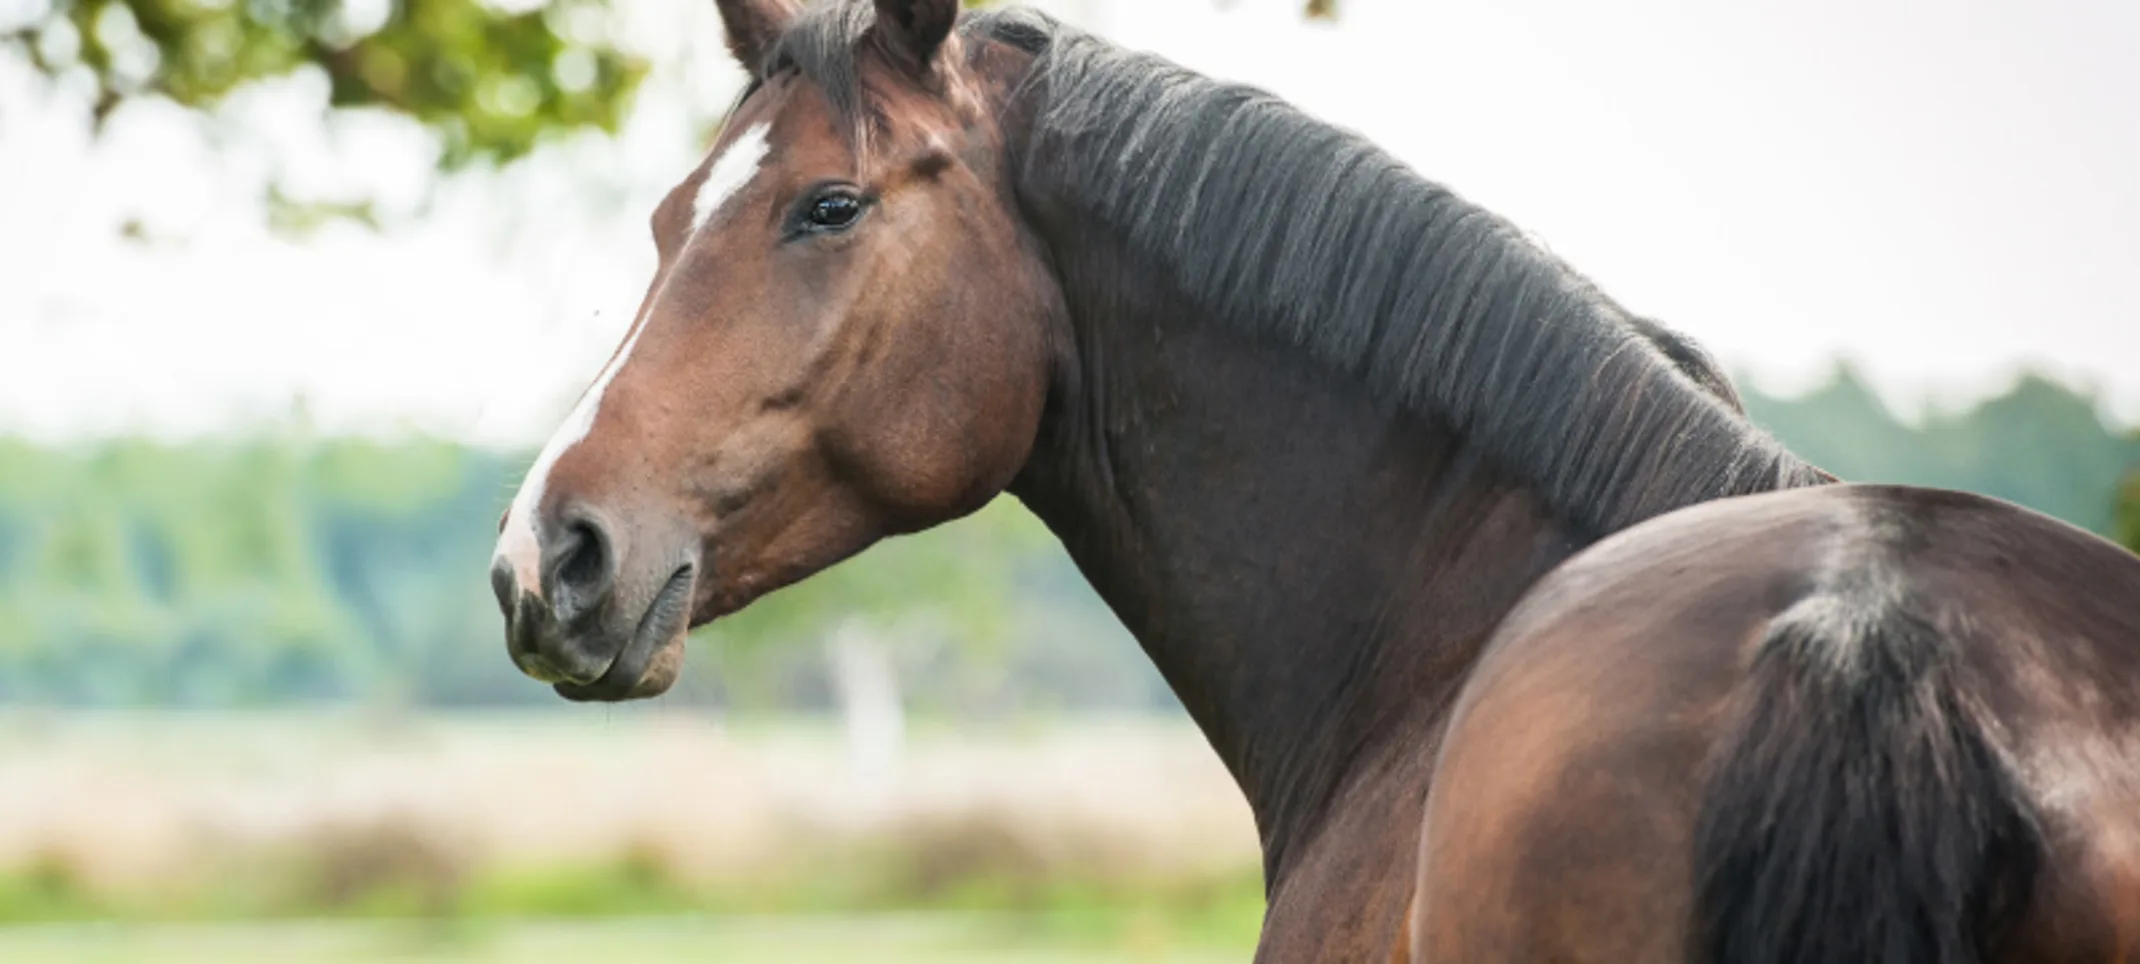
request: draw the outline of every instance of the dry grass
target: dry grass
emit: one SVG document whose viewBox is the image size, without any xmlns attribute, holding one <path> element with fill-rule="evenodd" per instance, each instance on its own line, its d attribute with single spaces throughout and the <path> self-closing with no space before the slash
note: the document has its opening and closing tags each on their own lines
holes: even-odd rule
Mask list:
<svg viewBox="0 0 2140 964">
<path fill-rule="evenodd" d="M 849 770 L 833 731 L 805 726 L 734 728 L 686 713 L 590 713 L 381 721 L 355 717 L 0 716 L 0 879 L 18 882 L 0 909 L 19 920 L 78 909 L 99 915 L 142 916 L 383 911 L 441 916 L 463 911 L 619 913 L 687 909 L 771 910 L 1041 902 L 1062 892 L 1203 893 L 1252 881 L 1257 858 L 1252 823 L 1231 782 L 1192 728 L 1167 722 L 1094 723 L 1025 733 L 918 732 L 896 779 L 872 784 Z"/>
</svg>

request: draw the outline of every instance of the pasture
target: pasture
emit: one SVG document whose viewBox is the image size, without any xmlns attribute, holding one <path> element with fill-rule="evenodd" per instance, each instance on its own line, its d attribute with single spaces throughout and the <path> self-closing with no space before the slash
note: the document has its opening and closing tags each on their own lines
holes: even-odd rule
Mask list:
<svg viewBox="0 0 2140 964">
<path fill-rule="evenodd" d="M 1261 907 L 1253 829 L 1237 792 L 1192 727 L 1172 721 L 1091 721 L 982 735 L 919 727 L 897 771 L 866 782 L 849 770 L 834 729 L 799 722 L 731 724 L 661 709 L 393 718 L 327 713 L 6 715 L 0 731 L 0 961 L 501 961 L 604 960 L 846 960 L 865 947 L 873 960 L 1188 961 L 1235 957 L 1252 944 Z"/>
<path fill-rule="evenodd" d="M 618 964 L 781 962 L 785 964 L 830 964 L 864 959 L 885 964 L 1082 964 L 1105 961 L 1139 964 L 1198 964 L 1240 960 L 1241 950 L 1172 946 L 1163 941 L 1091 946 L 1067 945 L 1023 935 L 1014 922 L 853 918 L 715 922 L 687 919 L 520 922 L 447 938 L 368 925 L 288 923 L 232 925 L 170 925 L 120 928 L 71 926 L 0 930 L 0 959 L 31 964 L 327 964 L 362 962 L 409 964 L 560 964 L 598 959 Z"/>
</svg>

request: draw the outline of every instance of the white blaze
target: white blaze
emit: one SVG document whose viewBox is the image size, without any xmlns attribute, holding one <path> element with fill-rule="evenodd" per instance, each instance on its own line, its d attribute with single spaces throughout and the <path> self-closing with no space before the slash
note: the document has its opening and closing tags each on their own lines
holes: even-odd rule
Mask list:
<svg viewBox="0 0 2140 964">
<path fill-rule="evenodd" d="M 713 165 L 695 197 L 692 229 L 694 234 L 706 225 L 719 210 L 755 176 L 768 150 L 768 124 L 760 123 L 746 130 Z"/>
<path fill-rule="evenodd" d="M 629 358 L 644 329 L 644 315 L 635 318 L 628 338 L 545 445 L 512 502 L 496 552 L 515 567 L 517 580 L 524 592 L 539 593 L 539 550 L 534 518 L 553 465 L 589 434 L 608 386 Z M 692 234 L 696 235 L 757 174 L 768 151 L 768 125 L 762 123 L 749 128 L 713 164 L 694 199 Z"/>
</svg>

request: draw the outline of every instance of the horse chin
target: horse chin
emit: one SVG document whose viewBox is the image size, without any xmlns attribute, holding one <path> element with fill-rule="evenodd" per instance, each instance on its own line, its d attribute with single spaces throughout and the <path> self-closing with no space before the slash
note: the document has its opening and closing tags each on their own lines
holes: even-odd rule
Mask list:
<svg viewBox="0 0 2140 964">
<path fill-rule="evenodd" d="M 657 697 L 672 687 L 681 673 L 685 658 L 685 643 L 693 620 L 687 607 L 696 583 L 694 567 L 685 566 L 673 573 L 637 625 L 635 631 L 600 678 L 586 684 L 559 682 L 553 688 L 564 699 L 576 702 L 620 702 Z"/>
<path fill-rule="evenodd" d="M 624 702 L 649 699 L 665 694 L 679 678 L 685 662 L 685 634 L 680 632 L 651 652 L 643 669 L 634 677 L 628 679 L 614 670 L 596 682 L 583 685 L 559 683 L 552 687 L 560 697 L 572 702 Z"/>
</svg>

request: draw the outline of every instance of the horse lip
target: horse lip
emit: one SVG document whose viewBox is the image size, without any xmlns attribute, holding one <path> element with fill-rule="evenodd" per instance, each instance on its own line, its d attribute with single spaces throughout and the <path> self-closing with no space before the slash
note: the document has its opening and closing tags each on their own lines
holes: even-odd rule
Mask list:
<svg viewBox="0 0 2140 964">
<path fill-rule="evenodd" d="M 619 651 L 599 678 L 585 684 L 557 683 L 552 688 L 564 699 L 575 702 L 619 702 L 630 698 L 659 647 L 675 635 L 680 620 L 688 620 L 690 615 L 688 600 L 696 572 L 693 565 L 687 563 L 674 571 L 643 615 L 627 645 Z"/>
</svg>

